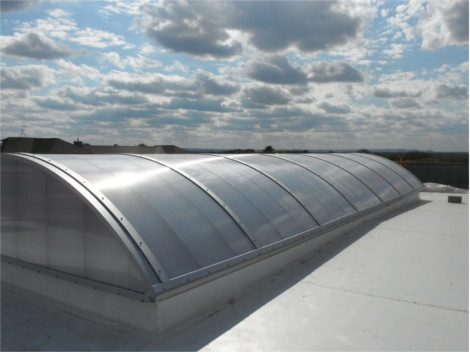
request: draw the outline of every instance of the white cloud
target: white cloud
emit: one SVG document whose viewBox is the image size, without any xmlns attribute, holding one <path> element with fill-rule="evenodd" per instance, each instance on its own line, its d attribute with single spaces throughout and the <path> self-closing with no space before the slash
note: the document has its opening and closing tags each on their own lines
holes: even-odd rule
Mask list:
<svg viewBox="0 0 470 352">
<path fill-rule="evenodd" d="M 188 66 L 183 65 L 180 61 L 176 60 L 174 60 L 172 65 L 164 67 L 164 71 L 169 72 L 181 71 L 182 72 L 188 72 L 189 68 Z"/>
<path fill-rule="evenodd" d="M 10 66 L 6 68 L 3 64 L 1 67 L 1 84 L 2 90 L 10 89 L 25 90 L 30 90 L 40 88 L 46 86 L 55 82 L 53 70 L 45 65 Z"/>
<path fill-rule="evenodd" d="M 92 81 L 100 81 L 103 76 L 100 71 L 96 68 L 85 64 L 79 65 L 73 64 L 72 62 L 64 60 L 60 60 L 56 63 L 63 69 L 57 72 L 62 76 L 64 80 L 68 82 L 73 83 L 83 84 L 83 79 L 85 78 Z"/>
<path fill-rule="evenodd" d="M 469 6 L 468 0 L 459 0 L 455 1 L 428 1 L 426 11 L 421 15 L 418 27 L 421 32 L 423 38 L 422 47 L 429 50 L 436 50 L 443 46 L 454 45 L 459 45 L 468 43 L 469 13 Z"/>
<path fill-rule="evenodd" d="M 158 67 L 163 64 L 159 61 L 150 59 L 144 56 L 139 54 L 135 57 L 128 56 L 122 60 L 120 56 L 117 52 L 108 52 L 101 55 L 100 60 L 103 61 L 107 61 L 113 64 L 113 65 L 122 69 L 127 66 L 131 67 L 136 71 L 142 71 L 143 68 L 154 67 Z"/>
<path fill-rule="evenodd" d="M 136 21 L 147 35 L 165 48 L 175 52 L 183 52 L 193 56 L 225 59 L 242 54 L 248 45 L 258 50 L 271 53 L 294 48 L 304 52 L 315 52 L 346 44 L 351 40 L 362 36 L 367 24 L 376 10 L 366 2 L 333 2 L 321 1 L 299 2 L 204 2 L 163 1 L 155 5 L 151 3 L 142 7 L 144 16 Z M 243 36 L 232 36 L 241 32 L 246 34 Z M 249 43 L 242 42 L 243 38 L 248 38 Z"/>
<path fill-rule="evenodd" d="M 79 53 L 71 49 L 65 45 L 49 38 L 41 33 L 30 32 L 23 35 L 17 35 L 14 37 L 3 37 L 1 48 L 2 52 L 6 55 L 21 58 L 31 58 L 41 60 L 54 60 L 71 56 Z"/>
<path fill-rule="evenodd" d="M 111 46 L 123 46 L 127 44 L 123 37 L 119 35 L 106 31 L 95 29 L 89 28 L 81 30 L 75 32 L 76 37 L 69 38 L 71 41 L 76 42 L 84 46 L 89 46 L 99 48 L 105 48 Z"/>
<path fill-rule="evenodd" d="M 405 49 L 405 45 L 404 44 L 392 43 L 390 49 L 386 49 L 382 51 L 383 53 L 384 54 L 393 58 L 401 58 Z"/>
<path fill-rule="evenodd" d="M 73 32 L 77 30 L 77 26 L 75 22 L 68 17 L 66 11 L 57 10 L 53 10 L 52 13 L 56 13 L 59 15 L 57 16 L 37 19 L 34 23 L 25 22 L 18 28 L 19 32 L 29 32 L 42 33 L 46 35 L 51 37 L 60 39 L 65 40 L 69 38 Z"/>
</svg>

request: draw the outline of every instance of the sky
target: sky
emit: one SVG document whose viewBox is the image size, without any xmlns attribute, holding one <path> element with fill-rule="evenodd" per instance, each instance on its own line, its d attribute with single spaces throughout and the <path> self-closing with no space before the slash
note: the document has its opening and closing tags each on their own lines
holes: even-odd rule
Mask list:
<svg viewBox="0 0 470 352">
<path fill-rule="evenodd" d="M 468 65 L 469 2 L 464 0 L 444 1 L 437 0 L 383 1 L 372 0 L 326 1 L 80 1 L 65 0 L 1 1 L 0 67 L 1 71 L 1 138 L 21 136 L 49 138 L 56 137 L 71 142 L 78 139 L 86 143 L 101 145 L 153 145 L 172 144 L 185 148 L 263 148 L 269 144 L 276 149 L 403 149 L 446 151 L 468 151 L 469 120 Z"/>
</svg>

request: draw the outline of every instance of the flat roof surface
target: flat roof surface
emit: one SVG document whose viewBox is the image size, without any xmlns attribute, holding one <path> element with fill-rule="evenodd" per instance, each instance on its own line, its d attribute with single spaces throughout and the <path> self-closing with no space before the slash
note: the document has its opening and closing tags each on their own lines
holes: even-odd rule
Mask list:
<svg viewBox="0 0 470 352">
<path fill-rule="evenodd" d="M 469 219 L 468 194 L 462 194 L 463 204 L 448 203 L 449 194 L 421 192 L 418 204 L 390 214 L 386 217 L 370 221 L 332 243 L 313 258 L 286 273 L 281 273 L 268 285 L 254 292 L 201 322 L 178 334 L 159 341 L 152 334 L 140 331 L 126 330 L 119 326 L 85 319 L 27 297 L 2 290 L 2 350 L 181 350 L 238 351 L 389 350 L 468 350 L 469 346 Z"/>
</svg>

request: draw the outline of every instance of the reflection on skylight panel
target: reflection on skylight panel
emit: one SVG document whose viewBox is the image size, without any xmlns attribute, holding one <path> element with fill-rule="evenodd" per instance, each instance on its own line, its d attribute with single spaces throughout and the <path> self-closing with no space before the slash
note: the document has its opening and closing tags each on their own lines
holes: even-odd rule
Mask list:
<svg viewBox="0 0 470 352">
<path fill-rule="evenodd" d="M 162 167 L 146 171 L 132 172 L 122 172 L 112 176 L 115 176 L 111 178 L 107 178 L 100 181 L 95 184 L 101 190 L 122 188 L 123 187 L 131 187 L 137 184 L 142 183 L 146 183 L 150 180 L 157 177 L 162 174 L 170 171 L 170 169 Z"/>
</svg>

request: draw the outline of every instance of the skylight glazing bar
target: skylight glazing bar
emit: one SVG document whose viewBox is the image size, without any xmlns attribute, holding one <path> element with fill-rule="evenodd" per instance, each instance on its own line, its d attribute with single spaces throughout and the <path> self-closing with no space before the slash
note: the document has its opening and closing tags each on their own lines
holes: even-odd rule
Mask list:
<svg viewBox="0 0 470 352">
<path fill-rule="evenodd" d="M 337 188 L 326 179 L 315 172 L 309 168 L 293 160 L 283 157 L 279 155 L 267 154 L 265 154 L 265 156 L 277 158 L 294 164 L 310 172 L 321 179 L 334 189 L 355 211 L 358 211 L 357 207 L 344 196 Z"/>
<path fill-rule="evenodd" d="M 204 192 L 216 202 L 229 216 L 240 229 L 249 240 L 255 249 L 259 247 L 256 241 L 246 226 L 231 208 L 224 202 L 213 192 L 207 187 L 199 181 L 185 172 L 164 162 L 151 157 L 135 154 L 123 154 L 129 156 L 141 158 L 158 164 L 167 168 L 177 173 L 191 182 Z"/>
<path fill-rule="evenodd" d="M 314 156 L 309 154 L 303 154 L 309 157 L 324 161 L 341 169 L 349 174 L 356 179 L 372 192 L 381 202 L 385 201 L 370 187 L 358 177 L 357 176 L 353 174 L 345 168 L 340 166 L 335 163 L 324 158 L 318 156 Z"/>
<path fill-rule="evenodd" d="M 81 185 L 96 200 L 119 225 L 127 234 L 127 237 L 131 238 L 137 247 L 141 250 L 153 269 L 156 275 L 161 282 L 167 282 L 169 279 L 164 269 L 139 233 L 132 225 L 110 201 L 99 191 L 88 182 L 73 171 L 64 166 L 59 163 L 47 158 L 38 155 L 26 154 L 21 153 L 22 156 L 26 156 L 33 159 L 39 160 L 54 168 L 63 172 Z M 75 187 L 76 191 L 82 192 Z M 105 218 L 109 224 L 109 219 Z"/>
<path fill-rule="evenodd" d="M 416 189 L 415 188 L 406 178 L 391 167 L 385 163 L 381 160 L 383 158 L 374 156 L 375 157 L 371 157 L 368 155 L 353 153 L 356 155 L 360 157 L 367 158 L 365 159 L 373 160 L 381 164 L 403 179 L 412 189 Z M 389 161 L 392 162 L 394 161 Z"/>
<path fill-rule="evenodd" d="M 365 164 L 361 162 L 354 159 L 348 158 L 346 155 L 334 154 L 335 156 L 343 158 L 357 163 L 365 167 L 375 174 L 377 175 L 387 183 L 399 194 L 400 194 L 399 190 L 388 180 L 380 174 Z"/>
<path fill-rule="evenodd" d="M 315 217 L 305 206 L 293 193 L 290 189 L 281 182 L 265 172 L 248 163 L 232 157 L 221 155 L 217 155 L 224 158 L 244 165 L 252 169 L 266 177 L 275 183 L 289 194 L 307 213 L 314 221 L 317 225 L 320 225 L 320 223 Z"/>
</svg>

